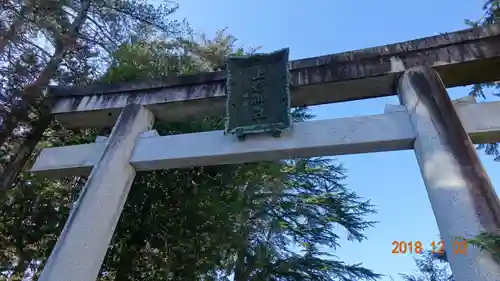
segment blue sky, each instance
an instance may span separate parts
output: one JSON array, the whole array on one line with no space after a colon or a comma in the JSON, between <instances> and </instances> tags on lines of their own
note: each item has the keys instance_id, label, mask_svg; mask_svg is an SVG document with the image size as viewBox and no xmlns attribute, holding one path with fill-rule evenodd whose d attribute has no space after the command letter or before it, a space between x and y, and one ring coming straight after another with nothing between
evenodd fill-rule
<instances>
[{"instance_id":1,"label":"blue sky","mask_svg":"<svg viewBox=\"0 0 500 281\"><path fill-rule=\"evenodd\" d=\"M250 47L262 46L262 51L271 51L289 46L292 60L393 43L465 28L464 19L479 19L483 14L482 7L484 0L421 0L417 1L387 0L380 1L368 0L359 1L345 0L312 0L307 2L295 0L254 0L249 2L224 0L181 0L177 16L188 19L195 31L213 34L219 29L228 27L228 31L239 39L239 44ZM379 273L393 276L397 280L397 273L411 273L415 268L412 255L392 255L392 241L421 241L428 245L437 238L438 231L413 151L395 152L342 156L337 158L348 170L347 186L377 206L378 213L368 219L380 221L376 227L365 231L368 239L361 243L345 243L334 253L347 263L361 263ZM395 96L376 99L313 107L313 112L320 119L383 113L385 104L398 104ZM497 187L500 182L500 174L493 173L500 165L481 153L481 158L493 182ZM467 95L468 87L449 89L451 97L456 98ZM381 280L391 280L387 277Z\"/></svg>"}]
</instances>

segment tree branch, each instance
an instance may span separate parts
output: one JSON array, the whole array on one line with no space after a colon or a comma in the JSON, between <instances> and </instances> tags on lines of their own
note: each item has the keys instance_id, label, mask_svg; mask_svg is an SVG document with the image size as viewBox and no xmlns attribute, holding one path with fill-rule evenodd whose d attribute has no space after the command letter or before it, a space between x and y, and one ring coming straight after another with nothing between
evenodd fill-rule
<instances>
[{"instance_id":1,"label":"tree branch","mask_svg":"<svg viewBox=\"0 0 500 281\"><path fill-rule=\"evenodd\" d=\"M31 10L31 6L30 8L29 3L28 1L28 5L23 5L18 13L16 13L16 16L9 28L5 33L1 35L0 42L0 55L4 53L5 49L12 40L17 36L24 25L24 21L25 15L29 13Z\"/></svg>"},{"instance_id":2,"label":"tree branch","mask_svg":"<svg viewBox=\"0 0 500 281\"><path fill-rule=\"evenodd\" d=\"M36 80L25 88L22 93L22 97L26 100L27 104L36 107L37 103L37 99L41 96L41 88L47 86L59 67L65 55L66 51L72 47L85 20L90 6L90 0L81 0L81 8L71 25L63 35L62 33L61 39L56 39L55 50L47 65L45 66ZM0 135L4 140L0 139L2 144L12 133L12 130L9 132L5 125L0 128ZM0 190L5 190L11 186L14 178L10 177L8 179L1 182L0 186ZM4 120L5 124L10 124L14 127L18 124L13 120ZM20 171L14 170L8 172L11 174L18 174ZM16 168L23 167L24 163L20 163ZM30 151L26 151L25 154L31 154L32 150Z\"/></svg>"}]
</instances>

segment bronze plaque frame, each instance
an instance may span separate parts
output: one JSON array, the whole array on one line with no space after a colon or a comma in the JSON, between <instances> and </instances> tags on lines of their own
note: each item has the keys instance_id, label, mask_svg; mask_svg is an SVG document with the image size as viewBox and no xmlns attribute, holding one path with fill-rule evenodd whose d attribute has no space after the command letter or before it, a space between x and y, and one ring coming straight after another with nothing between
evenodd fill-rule
<instances>
[{"instance_id":1,"label":"bronze plaque frame","mask_svg":"<svg viewBox=\"0 0 500 281\"><path fill-rule=\"evenodd\" d=\"M284 130L291 128L292 124L290 112L290 75L288 69L289 48L266 54L256 54L248 56L232 56L227 59L227 78L226 85L227 97L226 133L235 134L240 140L244 140L247 134L268 133L278 138Z\"/></svg>"}]
</instances>

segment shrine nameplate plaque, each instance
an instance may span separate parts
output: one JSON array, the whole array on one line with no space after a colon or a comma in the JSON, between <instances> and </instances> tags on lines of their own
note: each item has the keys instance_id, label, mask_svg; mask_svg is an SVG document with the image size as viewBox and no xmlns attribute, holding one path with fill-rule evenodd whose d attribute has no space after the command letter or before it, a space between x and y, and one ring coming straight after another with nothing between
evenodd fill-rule
<instances>
[{"instance_id":1,"label":"shrine nameplate plaque","mask_svg":"<svg viewBox=\"0 0 500 281\"><path fill-rule=\"evenodd\" d=\"M287 48L267 54L256 54L249 56L232 56L227 59L227 79L226 83L227 99L226 133L235 134L240 140L244 140L246 134L268 133L276 137L280 136L281 132L292 126L290 111L290 76L288 70L289 49Z\"/></svg>"}]
</instances>

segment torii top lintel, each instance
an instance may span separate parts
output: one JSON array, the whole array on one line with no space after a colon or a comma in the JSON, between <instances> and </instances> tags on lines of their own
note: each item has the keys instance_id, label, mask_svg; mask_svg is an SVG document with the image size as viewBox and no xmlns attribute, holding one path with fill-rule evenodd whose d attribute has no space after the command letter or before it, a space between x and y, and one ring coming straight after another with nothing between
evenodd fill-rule
<instances>
[{"instance_id":1,"label":"torii top lintel","mask_svg":"<svg viewBox=\"0 0 500 281\"><path fill-rule=\"evenodd\" d=\"M403 70L419 65L427 65L436 68L447 87L460 86L500 80L500 24L468 29L399 43L329 55L290 61L292 106L314 105L394 95L395 80ZM52 87L49 92L54 101L53 113L63 125L74 128L83 127L100 127L113 126L120 111L127 103L134 102L148 107L158 119L176 121L188 118L200 118L208 116L223 115L225 111L225 72L212 72L189 75L167 77L162 81L143 81L115 84L97 84L80 87Z\"/></svg>"}]
</instances>

